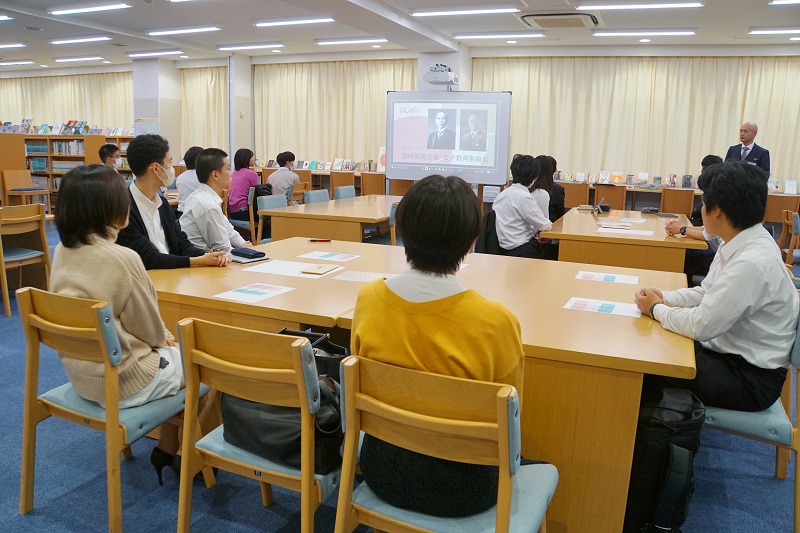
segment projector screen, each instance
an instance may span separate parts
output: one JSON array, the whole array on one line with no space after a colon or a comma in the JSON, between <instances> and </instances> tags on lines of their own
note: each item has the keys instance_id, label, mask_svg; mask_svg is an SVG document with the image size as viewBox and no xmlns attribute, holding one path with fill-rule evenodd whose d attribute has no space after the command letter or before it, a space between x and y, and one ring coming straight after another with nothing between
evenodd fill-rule
<instances>
[{"instance_id":1,"label":"projector screen","mask_svg":"<svg viewBox=\"0 0 800 533\"><path fill-rule=\"evenodd\" d=\"M511 98L511 92L432 92L405 91L387 93L387 123L386 176L391 179L420 179L431 174L456 175L471 183L501 185L507 183L508 170Z\"/></svg>"}]
</instances>

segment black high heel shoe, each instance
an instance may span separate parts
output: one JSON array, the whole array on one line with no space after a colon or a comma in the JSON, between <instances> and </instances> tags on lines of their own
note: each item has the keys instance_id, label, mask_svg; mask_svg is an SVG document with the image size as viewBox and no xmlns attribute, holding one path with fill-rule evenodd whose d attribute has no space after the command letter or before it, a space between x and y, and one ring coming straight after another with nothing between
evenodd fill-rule
<instances>
[{"instance_id":1,"label":"black high heel shoe","mask_svg":"<svg viewBox=\"0 0 800 533\"><path fill-rule=\"evenodd\" d=\"M159 484L163 486L163 482L162 471L164 467L169 467L175 470L175 464L176 456L174 456L165 452L159 448L155 447L152 451L150 457L150 461L156 470L159 482Z\"/></svg>"}]
</instances>

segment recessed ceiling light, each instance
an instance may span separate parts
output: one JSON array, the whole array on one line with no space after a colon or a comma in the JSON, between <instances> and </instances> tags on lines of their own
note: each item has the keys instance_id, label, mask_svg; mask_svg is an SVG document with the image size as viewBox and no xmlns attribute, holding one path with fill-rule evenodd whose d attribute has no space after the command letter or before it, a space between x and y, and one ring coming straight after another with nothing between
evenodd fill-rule
<instances>
[{"instance_id":1,"label":"recessed ceiling light","mask_svg":"<svg viewBox=\"0 0 800 533\"><path fill-rule=\"evenodd\" d=\"M272 43L251 44L229 45L222 45L217 47L217 50L222 51L234 51L241 50L258 49L275 48L279 48L284 47L284 44L279 42L274 42Z\"/></svg>"},{"instance_id":2,"label":"recessed ceiling light","mask_svg":"<svg viewBox=\"0 0 800 533\"><path fill-rule=\"evenodd\" d=\"M788 29L770 29L750 30L748 35L777 35L796 34L800 34L800 29L794 28Z\"/></svg>"},{"instance_id":3,"label":"recessed ceiling light","mask_svg":"<svg viewBox=\"0 0 800 533\"><path fill-rule=\"evenodd\" d=\"M187 59L190 57L187 55L180 55L179 57L183 59Z\"/></svg>"},{"instance_id":4,"label":"recessed ceiling light","mask_svg":"<svg viewBox=\"0 0 800 533\"><path fill-rule=\"evenodd\" d=\"M99 36L97 37L74 38L51 41L50 40L50 44L56 45L71 44L92 42L107 41L112 39L106 36Z\"/></svg>"},{"instance_id":5,"label":"recessed ceiling light","mask_svg":"<svg viewBox=\"0 0 800 533\"><path fill-rule=\"evenodd\" d=\"M644 39L639 39L639 42L643 43L647 43L651 42L651 39L643 38Z\"/></svg>"},{"instance_id":6,"label":"recessed ceiling light","mask_svg":"<svg viewBox=\"0 0 800 533\"><path fill-rule=\"evenodd\" d=\"M8 44L0 44L0 49L21 48L27 46L21 43L10 43Z\"/></svg>"},{"instance_id":7,"label":"recessed ceiling light","mask_svg":"<svg viewBox=\"0 0 800 533\"><path fill-rule=\"evenodd\" d=\"M506 40L507 44L517 44L517 41L515 40Z\"/></svg>"},{"instance_id":8,"label":"recessed ceiling light","mask_svg":"<svg viewBox=\"0 0 800 533\"><path fill-rule=\"evenodd\" d=\"M629 10L652 9L688 8L697 8L705 6L702 2L680 2L676 3L666 3L656 4L652 3L646 4L617 4L595 5L583 5L576 7L576 10Z\"/></svg>"},{"instance_id":9,"label":"recessed ceiling light","mask_svg":"<svg viewBox=\"0 0 800 533\"><path fill-rule=\"evenodd\" d=\"M412 16L417 17L449 16L464 15L494 14L507 13L518 13L520 10L516 8L488 8L486 9L473 9L428 11L416 11L411 13Z\"/></svg>"},{"instance_id":10,"label":"recessed ceiling light","mask_svg":"<svg viewBox=\"0 0 800 533\"><path fill-rule=\"evenodd\" d=\"M793 41L800 41L800 37L792 37L788 40Z\"/></svg>"},{"instance_id":11,"label":"recessed ceiling light","mask_svg":"<svg viewBox=\"0 0 800 533\"><path fill-rule=\"evenodd\" d=\"M0 15L0 21L9 21L14 19L5 15Z\"/></svg>"},{"instance_id":12,"label":"recessed ceiling light","mask_svg":"<svg viewBox=\"0 0 800 533\"><path fill-rule=\"evenodd\" d=\"M377 38L365 38L361 39L345 39L323 40L316 40L314 44L321 45L328 45L351 44L361 44L378 43L382 43L387 42L387 39Z\"/></svg>"},{"instance_id":13,"label":"recessed ceiling light","mask_svg":"<svg viewBox=\"0 0 800 533\"><path fill-rule=\"evenodd\" d=\"M279 49L272 49L271 52L276 53L280 53L283 51Z\"/></svg>"},{"instance_id":14,"label":"recessed ceiling light","mask_svg":"<svg viewBox=\"0 0 800 533\"><path fill-rule=\"evenodd\" d=\"M160 30L148 31L146 35L155 36L159 36L181 34L200 33L205 32L220 31L221 29L215 26L210 26L208 27L190 28L180 29L164 30Z\"/></svg>"},{"instance_id":15,"label":"recessed ceiling light","mask_svg":"<svg viewBox=\"0 0 800 533\"><path fill-rule=\"evenodd\" d=\"M654 36L692 36L697 34L694 30L682 30L646 31L596 31L592 33L593 36L608 37L621 37Z\"/></svg>"},{"instance_id":16,"label":"recessed ceiling light","mask_svg":"<svg viewBox=\"0 0 800 533\"><path fill-rule=\"evenodd\" d=\"M377 48L375 49L381 48L381 45L377 44L374 44L370 46L373 48Z\"/></svg>"},{"instance_id":17,"label":"recessed ceiling light","mask_svg":"<svg viewBox=\"0 0 800 533\"><path fill-rule=\"evenodd\" d=\"M49 10L48 13L52 15L67 15L114 10L129 8L133 6L123 3L112 4L82 7L78 8L55 10Z\"/></svg>"},{"instance_id":18,"label":"recessed ceiling light","mask_svg":"<svg viewBox=\"0 0 800 533\"><path fill-rule=\"evenodd\" d=\"M63 58L55 59L55 62L60 63L74 62L78 62L97 61L105 59L99 56L87 56L85 57Z\"/></svg>"},{"instance_id":19,"label":"recessed ceiling light","mask_svg":"<svg viewBox=\"0 0 800 533\"><path fill-rule=\"evenodd\" d=\"M334 19L330 18L318 18L316 19L305 19L287 20L271 21L255 23L254 25L258 27L284 26L289 25L295 25L310 24L321 23L334 22Z\"/></svg>"},{"instance_id":20,"label":"recessed ceiling light","mask_svg":"<svg viewBox=\"0 0 800 533\"><path fill-rule=\"evenodd\" d=\"M49 66L47 65L41 64L40 67L43 68L49 68Z\"/></svg>"},{"instance_id":21,"label":"recessed ceiling light","mask_svg":"<svg viewBox=\"0 0 800 533\"><path fill-rule=\"evenodd\" d=\"M28 60L18 60L14 61L0 61L0 66L12 66L25 65L34 64L34 61Z\"/></svg>"},{"instance_id":22,"label":"recessed ceiling light","mask_svg":"<svg viewBox=\"0 0 800 533\"><path fill-rule=\"evenodd\" d=\"M453 38L458 39L506 39L529 38L540 38L546 36L542 33L495 33L491 34L472 34L454 35Z\"/></svg>"},{"instance_id":23,"label":"recessed ceiling light","mask_svg":"<svg viewBox=\"0 0 800 533\"><path fill-rule=\"evenodd\" d=\"M151 57L169 55L180 55L185 53L179 50L170 50L168 51L161 51L141 52L137 52L127 53L126 55L131 58L136 58Z\"/></svg>"},{"instance_id":24,"label":"recessed ceiling light","mask_svg":"<svg viewBox=\"0 0 800 533\"><path fill-rule=\"evenodd\" d=\"M768 4L771 5L787 5L800 4L800 0L773 0Z\"/></svg>"}]
</instances>

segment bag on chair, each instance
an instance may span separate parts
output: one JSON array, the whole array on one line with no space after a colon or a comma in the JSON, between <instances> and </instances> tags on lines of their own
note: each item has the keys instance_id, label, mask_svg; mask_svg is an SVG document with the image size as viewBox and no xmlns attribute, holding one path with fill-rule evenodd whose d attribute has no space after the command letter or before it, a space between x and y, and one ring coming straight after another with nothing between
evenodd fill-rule
<instances>
[{"instance_id":1,"label":"bag on chair","mask_svg":"<svg viewBox=\"0 0 800 533\"><path fill-rule=\"evenodd\" d=\"M705 419L705 409L702 403L691 391L674 388L666 388L660 391L660 397L642 398L636 435L623 533L676 532L686 519L693 491L693 460L699 446L701 429Z\"/></svg>"}]
</instances>

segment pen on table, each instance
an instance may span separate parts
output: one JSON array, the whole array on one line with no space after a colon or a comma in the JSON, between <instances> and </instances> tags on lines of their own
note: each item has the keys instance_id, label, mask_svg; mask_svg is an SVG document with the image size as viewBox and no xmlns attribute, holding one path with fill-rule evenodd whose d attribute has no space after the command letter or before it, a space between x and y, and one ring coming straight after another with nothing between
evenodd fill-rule
<instances>
[{"instance_id":1,"label":"pen on table","mask_svg":"<svg viewBox=\"0 0 800 533\"><path fill-rule=\"evenodd\" d=\"M312 238L314 239L309 239L308 242L331 242L331 239L327 239L321 238L323 239L317 238Z\"/></svg>"}]
</instances>

